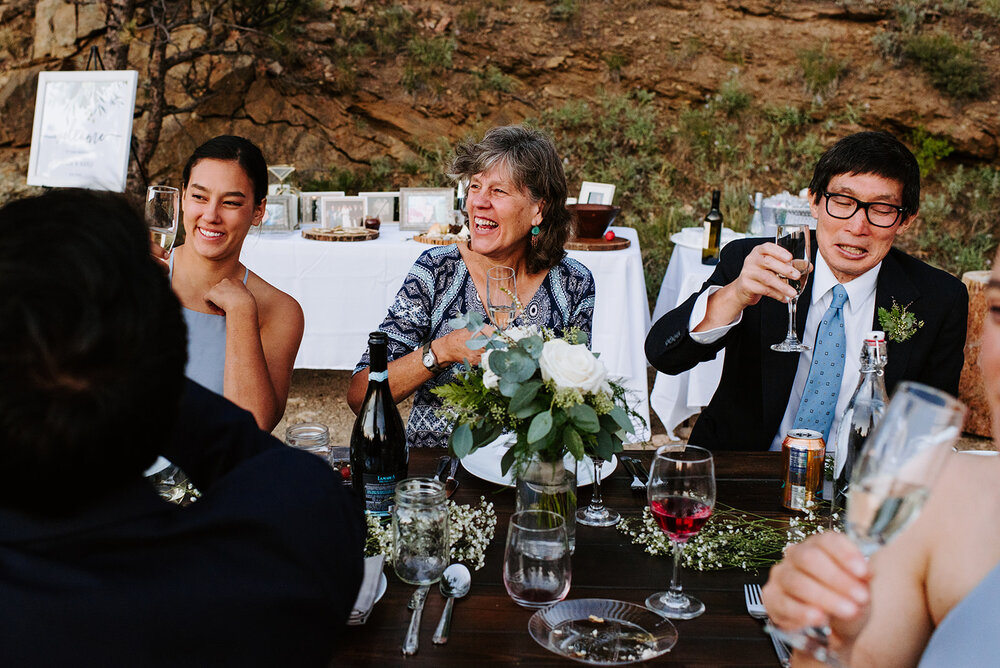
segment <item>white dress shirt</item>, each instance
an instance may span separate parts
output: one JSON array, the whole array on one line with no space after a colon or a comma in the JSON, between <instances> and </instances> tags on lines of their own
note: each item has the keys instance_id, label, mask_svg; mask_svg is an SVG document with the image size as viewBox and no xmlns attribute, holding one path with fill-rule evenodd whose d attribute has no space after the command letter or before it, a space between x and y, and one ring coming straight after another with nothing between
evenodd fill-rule
<instances>
[{"instance_id":1,"label":"white dress shirt","mask_svg":"<svg viewBox=\"0 0 1000 668\"><path fill-rule=\"evenodd\" d=\"M849 298L843 309L846 349L845 366L835 414L830 433L830 440L834 442L840 422L860 377L860 356L864 339L871 330L874 315L876 285L881 262L864 274L844 284ZM808 376L818 327L832 300L832 290L837 281L821 254L816 254L811 299L803 334L803 341L810 345L810 350L799 353L798 364L787 406L779 428L771 443L770 450L780 450L784 436L792 427ZM724 326L701 332L691 332L692 339L702 345L716 342L743 319L741 314L734 321ZM722 286L711 286L696 300L689 322L689 332L705 318L708 297ZM828 442L827 449L832 452L832 446Z\"/></svg>"}]
</instances>

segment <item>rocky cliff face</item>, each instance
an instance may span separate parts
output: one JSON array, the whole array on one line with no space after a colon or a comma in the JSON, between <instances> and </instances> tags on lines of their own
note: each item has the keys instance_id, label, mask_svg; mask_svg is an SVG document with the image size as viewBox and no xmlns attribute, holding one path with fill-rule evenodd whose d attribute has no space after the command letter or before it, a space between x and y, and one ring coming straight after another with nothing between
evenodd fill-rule
<instances>
[{"instance_id":1,"label":"rocky cliff face","mask_svg":"<svg viewBox=\"0 0 1000 668\"><path fill-rule=\"evenodd\" d=\"M234 32L229 52L196 59L169 72L167 100L178 111L165 119L161 141L149 165L151 180L177 181L182 160L201 140L223 132L247 135L262 146L271 163L295 163L302 179L324 175L330 167L355 168L389 157L397 167L386 187L427 180L418 163L464 135L497 124L520 121L572 99L592 99L599 89L624 91L642 89L653 92L658 112L669 118L703 102L733 78L754 98L840 118L842 125L890 128L902 133L920 127L949 141L960 159L996 162L1000 129L997 101L990 97L957 102L939 92L915 65L902 66L882 56L872 43L900 22L899 3L872 0L798 2L779 0L486 0L476 3L411 0L401 3L327 0L307 14L298 17L278 48L245 50ZM84 68L91 45L104 49L107 5L87 0L0 0L0 200L24 191L37 71ZM992 74L999 64L997 19L981 15L946 15L926 10L921 20L977 40L977 53ZM803 74L803 52L815 51L833 65L833 79L822 87ZM139 70L142 89L147 56L141 45L147 36L137 29L129 66ZM205 39L196 29L173 35L175 50ZM198 75L208 82L207 98L192 97L190 83ZM419 45L451 44L448 54L420 53ZM147 116L136 117L135 132L142 133Z\"/></svg>"}]
</instances>

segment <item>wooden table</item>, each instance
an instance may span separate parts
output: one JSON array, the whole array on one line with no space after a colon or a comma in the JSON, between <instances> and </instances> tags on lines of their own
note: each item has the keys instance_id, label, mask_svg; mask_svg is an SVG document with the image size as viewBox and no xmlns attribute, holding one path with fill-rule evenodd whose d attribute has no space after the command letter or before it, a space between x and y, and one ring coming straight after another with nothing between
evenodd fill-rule
<instances>
[{"instance_id":1,"label":"wooden table","mask_svg":"<svg viewBox=\"0 0 1000 668\"><path fill-rule=\"evenodd\" d=\"M548 652L531 639L526 627L533 611L516 605L507 594L502 581L502 560L508 522L514 503L514 491L481 481L461 469L456 477L461 484L453 499L459 503L477 503L481 495L493 501L499 520L483 569L473 572L471 594L456 602L450 640L446 645L436 646L430 641L445 603L435 584L424 607L417 655L405 658L399 651L411 616L406 604L415 588L400 581L387 564L388 590L363 627L348 627L338 642L339 650L331 665L372 666L398 665L427 666L481 666L504 665L556 666L581 665ZM682 586L705 602L707 612L695 620L675 622L680 638L670 653L649 663L676 666L778 666L774 650L760 623L745 612L743 584L766 581L766 572L755 575L738 570L703 572L684 570L681 578ZM649 594L667 589L671 568L670 558L649 556L616 528L577 527L571 591L567 598L611 598L642 604ZM716 453L718 501L743 510L779 517L787 516L780 504L780 455L776 453ZM606 503L627 517L639 516L645 504L645 495L630 492L628 476L620 465L602 486ZM409 476L432 475L441 450L411 450ZM582 487L579 502L588 503L590 487ZM648 464L652 453L640 455Z\"/></svg>"}]
</instances>

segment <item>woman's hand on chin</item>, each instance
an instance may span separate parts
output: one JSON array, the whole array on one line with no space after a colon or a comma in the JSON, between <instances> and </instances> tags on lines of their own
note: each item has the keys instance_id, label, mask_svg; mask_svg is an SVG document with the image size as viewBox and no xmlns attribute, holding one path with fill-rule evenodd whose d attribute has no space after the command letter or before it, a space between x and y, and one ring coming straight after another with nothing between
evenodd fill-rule
<instances>
[{"instance_id":1,"label":"woman's hand on chin","mask_svg":"<svg viewBox=\"0 0 1000 668\"><path fill-rule=\"evenodd\" d=\"M257 317L257 303L253 295L247 288L242 281L230 278L225 278L210 289L205 295L205 301L210 308L222 315L233 316L243 313Z\"/></svg>"}]
</instances>

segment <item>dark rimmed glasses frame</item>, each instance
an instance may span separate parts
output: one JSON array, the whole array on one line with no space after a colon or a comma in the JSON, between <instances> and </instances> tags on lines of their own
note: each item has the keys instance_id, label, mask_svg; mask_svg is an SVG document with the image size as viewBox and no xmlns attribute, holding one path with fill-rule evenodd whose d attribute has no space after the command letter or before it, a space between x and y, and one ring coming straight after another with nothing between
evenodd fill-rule
<instances>
[{"instance_id":1,"label":"dark rimmed glasses frame","mask_svg":"<svg viewBox=\"0 0 1000 668\"><path fill-rule=\"evenodd\" d=\"M865 202L851 196L827 191L823 193L826 203L826 211L832 217L843 220L851 218L859 208L863 209L868 223L876 227L885 228L892 228L906 212L906 208L882 202ZM875 207L876 216L880 218L892 215L892 220L888 222L881 220L877 222L872 219L871 212L871 207ZM840 207L837 212L831 209L831 200L835 198L842 201L835 202L834 206ZM854 204L847 212L848 201Z\"/></svg>"}]
</instances>

